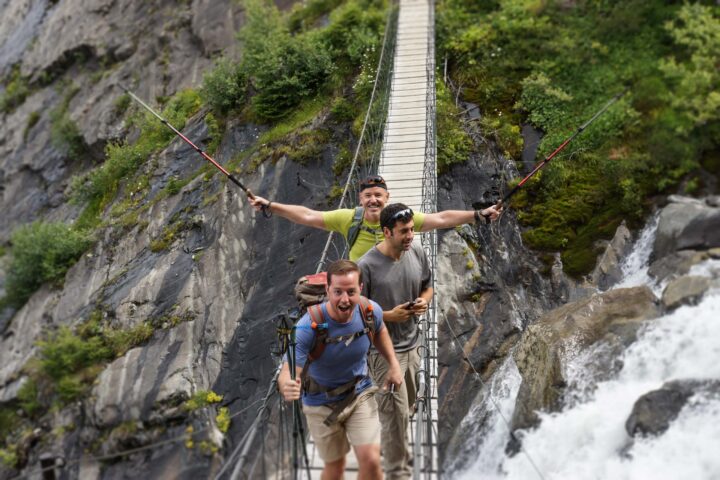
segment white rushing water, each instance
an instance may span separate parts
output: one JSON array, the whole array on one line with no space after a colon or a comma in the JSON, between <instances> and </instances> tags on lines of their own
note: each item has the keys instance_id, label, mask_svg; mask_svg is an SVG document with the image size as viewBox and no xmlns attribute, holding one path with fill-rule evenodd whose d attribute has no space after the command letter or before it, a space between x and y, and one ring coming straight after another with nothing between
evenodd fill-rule
<instances>
[{"instance_id":1,"label":"white rushing water","mask_svg":"<svg viewBox=\"0 0 720 480\"><path fill-rule=\"evenodd\" d=\"M495 428L484 429L485 438L473 438L468 441L477 446L477 460L463 472L456 472L448 477L466 480L478 479L547 480L624 479L631 480L720 479L720 395L698 394L691 398L666 432L659 436L630 438L625 429L625 423L637 399L668 381L678 379L720 379L720 288L707 292L699 304L680 308L648 323L635 342L620 355L621 368L609 378L597 380L594 361L600 353L601 344L566 360L564 368L569 390L563 411L551 414L542 413L539 427L522 433L523 451L510 458L504 452L509 432L496 413ZM647 264L656 226L651 223L636 244L636 249L626 263L624 287L648 283ZM720 261L713 260L694 267L689 274L720 277ZM511 419L512 413L506 402L501 407L506 417Z\"/></svg>"}]
</instances>

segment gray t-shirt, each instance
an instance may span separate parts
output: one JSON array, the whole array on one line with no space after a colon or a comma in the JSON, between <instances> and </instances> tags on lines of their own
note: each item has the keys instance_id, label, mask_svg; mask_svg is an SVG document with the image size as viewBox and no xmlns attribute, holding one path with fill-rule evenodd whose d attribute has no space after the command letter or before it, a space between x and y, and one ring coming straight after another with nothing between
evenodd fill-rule
<instances>
[{"instance_id":1,"label":"gray t-shirt","mask_svg":"<svg viewBox=\"0 0 720 480\"><path fill-rule=\"evenodd\" d=\"M428 259L422 247L414 242L409 251L403 253L398 262L387 256L374 247L357 261L362 271L363 294L376 302L386 311L390 310L400 304L416 299L422 291L431 286L432 276ZM415 317L411 317L405 322L385 322L386 327L392 339L395 351L400 352L409 350L416 346L419 334Z\"/></svg>"}]
</instances>

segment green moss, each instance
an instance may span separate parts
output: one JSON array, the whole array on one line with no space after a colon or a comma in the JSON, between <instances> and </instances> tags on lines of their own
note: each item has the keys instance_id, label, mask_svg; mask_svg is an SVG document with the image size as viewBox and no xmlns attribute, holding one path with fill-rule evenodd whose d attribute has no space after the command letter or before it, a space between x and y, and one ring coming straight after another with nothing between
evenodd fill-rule
<instances>
[{"instance_id":1,"label":"green moss","mask_svg":"<svg viewBox=\"0 0 720 480\"><path fill-rule=\"evenodd\" d=\"M165 227L160 235L151 241L149 249L155 253L166 250L175 242L181 232L191 229L195 226L195 221L183 214L188 212L181 212L171 218L169 225Z\"/></svg>"},{"instance_id":2,"label":"green moss","mask_svg":"<svg viewBox=\"0 0 720 480\"><path fill-rule=\"evenodd\" d=\"M319 114L326 104L327 97L317 97L306 101L299 105L287 118L273 126L271 129L263 133L258 139L257 144L262 146L276 142L299 128L308 124Z\"/></svg>"},{"instance_id":3,"label":"green moss","mask_svg":"<svg viewBox=\"0 0 720 480\"><path fill-rule=\"evenodd\" d=\"M347 145L342 145L340 149L335 158L332 169L335 176L339 177L348 169L352 162L352 155Z\"/></svg>"},{"instance_id":4,"label":"green moss","mask_svg":"<svg viewBox=\"0 0 720 480\"><path fill-rule=\"evenodd\" d=\"M28 117L27 123L23 132L23 139L26 141L29 133L32 128L36 125L39 120L41 116L40 111L33 111Z\"/></svg>"},{"instance_id":5,"label":"green moss","mask_svg":"<svg viewBox=\"0 0 720 480\"><path fill-rule=\"evenodd\" d=\"M219 147L222 137L223 128L215 117L215 116L210 113L205 116L205 122L208 127L209 133L211 140L206 149L207 153L210 155L214 155Z\"/></svg>"}]
</instances>

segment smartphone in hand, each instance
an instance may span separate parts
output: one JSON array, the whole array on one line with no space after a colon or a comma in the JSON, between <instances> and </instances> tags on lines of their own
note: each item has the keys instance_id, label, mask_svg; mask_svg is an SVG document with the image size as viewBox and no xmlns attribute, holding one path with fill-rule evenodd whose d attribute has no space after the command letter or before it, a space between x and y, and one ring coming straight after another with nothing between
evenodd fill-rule
<instances>
[{"instance_id":1,"label":"smartphone in hand","mask_svg":"<svg viewBox=\"0 0 720 480\"><path fill-rule=\"evenodd\" d=\"M416 302L417 301L413 300L408 303L408 305L404 308L408 309L412 309Z\"/></svg>"}]
</instances>

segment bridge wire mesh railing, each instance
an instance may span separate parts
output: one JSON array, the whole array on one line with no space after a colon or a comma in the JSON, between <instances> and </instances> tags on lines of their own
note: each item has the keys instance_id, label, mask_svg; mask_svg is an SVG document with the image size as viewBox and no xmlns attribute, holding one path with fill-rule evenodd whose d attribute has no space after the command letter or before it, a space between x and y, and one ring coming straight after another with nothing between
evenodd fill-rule
<instances>
[{"instance_id":1,"label":"bridge wire mesh railing","mask_svg":"<svg viewBox=\"0 0 720 480\"><path fill-rule=\"evenodd\" d=\"M433 300L420 326L422 331L421 366L418 375L425 378L418 378L418 399L416 411L413 475L416 480L423 478L430 479L437 478L437 436L436 425L437 419L433 417L434 408L437 403L437 313L435 297L436 293L436 267L437 235L435 230L421 234L421 243L429 259L432 275ZM429 24L426 65L426 134L422 190L422 210L426 213L433 213L437 211L437 177L436 124L435 57L434 30L434 3L429 1L428 10Z\"/></svg>"}]
</instances>

